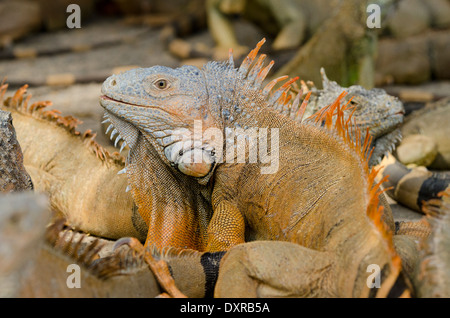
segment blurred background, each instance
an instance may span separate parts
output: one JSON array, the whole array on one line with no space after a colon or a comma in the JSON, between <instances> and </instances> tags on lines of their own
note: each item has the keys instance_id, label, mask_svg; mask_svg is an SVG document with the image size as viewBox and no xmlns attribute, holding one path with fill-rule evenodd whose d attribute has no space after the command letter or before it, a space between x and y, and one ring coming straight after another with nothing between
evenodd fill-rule
<instances>
[{"instance_id":1,"label":"blurred background","mask_svg":"<svg viewBox=\"0 0 450 318\"><path fill-rule=\"evenodd\" d=\"M232 46L237 63L263 36L268 40L261 50L276 62L271 77L287 74L314 81L319 88L321 84L319 69L324 66L329 78L344 86L360 84L367 88L381 87L404 101L407 112L423 107L426 103L450 96L450 0L207 0L53 0L0 0L0 75L13 89L28 83L35 100L51 100L55 108L79 118L84 122L78 129L100 131L102 111L98 104L101 84L110 74L135 67L148 67L159 64L174 67L186 64L200 66L210 59L223 60L228 58L228 48ZM71 3L78 4L80 11L66 10ZM380 10L368 10L369 4L376 4ZM107 139L99 133L99 141L107 145ZM69 23L78 23L79 28L68 28Z\"/></svg>"}]
</instances>

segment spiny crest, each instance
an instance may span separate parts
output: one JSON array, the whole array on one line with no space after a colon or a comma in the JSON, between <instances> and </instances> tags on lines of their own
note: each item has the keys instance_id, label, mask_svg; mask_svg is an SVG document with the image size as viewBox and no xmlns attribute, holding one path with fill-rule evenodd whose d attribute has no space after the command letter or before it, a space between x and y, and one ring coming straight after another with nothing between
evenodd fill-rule
<instances>
[{"instance_id":1,"label":"spiny crest","mask_svg":"<svg viewBox=\"0 0 450 318\"><path fill-rule=\"evenodd\" d=\"M135 254L131 249L120 249L116 251L111 255L99 258L99 253L105 249L106 243L98 238L93 238L84 233L79 233L65 226L66 220L63 218L59 218L46 229L46 242L50 247L68 257L81 266L90 273L100 279L106 279L110 277L132 273L135 270L146 266L144 259L140 256ZM86 240L89 236L90 240Z\"/></svg>"},{"instance_id":2,"label":"spiny crest","mask_svg":"<svg viewBox=\"0 0 450 318\"><path fill-rule=\"evenodd\" d=\"M47 228L46 235L46 242L56 251L58 251L70 258L75 262L83 267L93 274L100 278L104 278L105 271L93 261L98 257L98 253L104 248L104 244L99 241L98 239L94 241L86 247L82 247L84 239L86 238L86 233L76 237L73 232L64 229L65 225L65 219L62 218L57 220Z\"/></svg>"},{"instance_id":3,"label":"spiny crest","mask_svg":"<svg viewBox=\"0 0 450 318\"><path fill-rule=\"evenodd\" d=\"M264 37L246 57L241 64L238 70L240 77L245 80L245 85L256 89L260 89L263 82L274 64L274 60L265 65L267 54L260 54L258 60L256 58L260 49L266 41ZM269 106L278 107L289 104L291 98L290 94L288 94L292 84L298 79L298 77L288 80L279 88L273 92L272 91L275 86L288 78L288 76L283 76L269 82L261 91L262 95L268 100ZM234 65L231 49L230 52L229 64Z\"/></svg>"},{"instance_id":4,"label":"spiny crest","mask_svg":"<svg viewBox=\"0 0 450 318\"><path fill-rule=\"evenodd\" d=\"M250 53L245 58L239 67L235 68L232 50L229 51L229 58L227 62L210 62L205 65L203 69L206 75L208 87L214 90L214 94L211 94L210 98L215 99L209 104L213 113L217 113L227 124L231 124L239 119L243 119L242 124L250 121L255 117L251 114L259 112L268 107L279 109L286 107L291 108L295 106L298 108L299 101L292 101L292 97L290 93L291 86L299 77L288 80L288 76L283 76L273 80L263 87L263 83L274 64L274 60L266 64L267 54L262 54L258 55L259 50L265 42L263 38ZM261 104L254 101L251 96L257 93L268 103ZM239 107L244 104L252 107ZM273 89L279 84L279 89Z\"/></svg>"},{"instance_id":5,"label":"spiny crest","mask_svg":"<svg viewBox=\"0 0 450 318\"><path fill-rule=\"evenodd\" d=\"M350 105L351 99L341 108L341 99L348 93L342 92L338 98L330 105L323 108L308 118L314 123L318 125L324 126L329 130L339 135L348 147L358 156L367 177L368 208L366 212L368 217L387 245L388 250L390 254L394 270L399 272L401 267L401 260L395 250L393 242L393 234L387 224L383 221L384 209L379 204L379 196L390 188L382 189L381 186L387 179L387 175L376 184L375 180L380 168L375 168L369 169L368 161L371 155L371 136L367 132L362 142L360 129L352 122L354 110L346 120L345 111L350 109Z\"/></svg>"},{"instance_id":6,"label":"spiny crest","mask_svg":"<svg viewBox=\"0 0 450 318\"><path fill-rule=\"evenodd\" d=\"M110 160L119 164L124 164L124 158L119 153L115 152L111 154L95 141L96 134L90 130L86 130L83 134L75 129L82 122L73 116L62 116L60 110L49 110L46 108L52 105L52 101L38 101L28 105L32 95L27 93L28 84L26 84L17 90L13 96L3 99L9 85L2 83L0 87L0 101L3 105L3 106L11 108L21 113L45 120L63 128L75 137L79 137L95 154L100 159L104 161Z\"/></svg>"},{"instance_id":7,"label":"spiny crest","mask_svg":"<svg viewBox=\"0 0 450 318\"><path fill-rule=\"evenodd\" d=\"M342 92L338 98L330 105L323 108L307 119L319 126L324 125L327 129L338 135L359 157L368 180L367 184L368 202L367 215L386 243L391 256L393 266L395 271L400 271L401 261L394 248L391 231L383 220L383 207L379 205L379 195L386 190L381 190L381 184L387 180L385 178L375 184L376 169L369 170L368 160L371 154L371 135L367 132L363 141L361 132L355 124L351 123L356 107L352 110L350 106L351 98L346 105L341 108L341 100L348 93ZM301 122L309 99L312 93L310 89L300 107L301 90L291 103L292 96L290 93L291 85L299 78L297 77L287 81L279 88L273 92L273 88L279 83L287 79L289 76L282 76L271 81L261 91L264 97L268 99L269 106L282 113L284 113L296 121ZM251 51L242 63L238 71L241 76L246 79L247 85L251 85L255 88L259 89L268 72L273 65L273 61L263 68L265 56L263 53L254 64L259 50L266 40L264 39L257 44L256 48ZM346 118L344 111L351 110L351 114ZM232 55L230 51L230 60L232 63Z\"/></svg>"}]
</instances>

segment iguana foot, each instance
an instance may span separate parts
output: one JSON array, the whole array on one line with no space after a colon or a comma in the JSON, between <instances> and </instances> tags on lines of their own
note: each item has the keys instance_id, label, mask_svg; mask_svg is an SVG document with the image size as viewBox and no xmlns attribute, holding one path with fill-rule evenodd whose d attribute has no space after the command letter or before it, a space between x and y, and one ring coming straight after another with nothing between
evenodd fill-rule
<instances>
[{"instance_id":1,"label":"iguana foot","mask_svg":"<svg viewBox=\"0 0 450 318\"><path fill-rule=\"evenodd\" d=\"M152 255L150 251L144 247L140 241L136 238L126 237L127 238L122 238L116 241L114 245L113 250L115 250L123 245L127 245L134 251L139 255L142 255L145 261L149 266L163 290L167 291L157 297L165 298L169 297L176 298L187 298L176 286L173 278L170 273L167 263L163 260L155 260Z\"/></svg>"}]
</instances>

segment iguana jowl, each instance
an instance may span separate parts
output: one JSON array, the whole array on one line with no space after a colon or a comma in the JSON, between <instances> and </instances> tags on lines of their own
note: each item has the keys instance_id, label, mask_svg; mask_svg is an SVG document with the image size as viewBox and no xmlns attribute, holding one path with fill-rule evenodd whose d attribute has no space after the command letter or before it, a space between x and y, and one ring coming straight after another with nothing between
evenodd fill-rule
<instances>
[{"instance_id":1,"label":"iguana jowl","mask_svg":"<svg viewBox=\"0 0 450 318\"><path fill-rule=\"evenodd\" d=\"M262 40L237 70L232 60L225 63L210 62L201 69L190 66L173 69L161 66L133 70L108 78L103 85L101 103L115 129L131 148L127 161L127 176L139 211L149 226L148 244L174 243L186 245L193 240L189 229L193 221L198 222L202 231L200 249L210 251L222 251L249 240L279 240L297 243L299 255L308 260L299 268L304 295L327 296L363 296L369 293L366 270L369 264L378 264L382 270L383 284L377 295L387 295L397 278L400 270L400 260L394 249L392 235L378 205L379 185L372 185L377 171L369 171L367 157L369 137L363 145L354 142L338 100L327 108L316 114L316 122L300 124L270 109L273 104L287 104L291 80L268 97L274 85L285 77L275 80L261 90L261 85L273 63L264 66L265 54L256 59ZM210 128L218 129L225 135L226 128L276 128L279 134L278 145L271 143L268 153L279 151L279 169L271 174L261 174L261 162L253 164L230 162L221 163L215 155L223 152L225 145L212 138L195 139L194 127L196 119L201 121L203 132ZM149 187L154 182L168 182L186 182L187 195L191 197L196 194L211 202L214 213L201 219L192 218L186 222L188 212L172 208L177 200L170 197L170 190L165 193L169 207L161 211L145 202L154 194ZM187 149L180 146L180 136L172 134L181 128L194 133L194 139ZM215 296L225 296L230 283L220 277ZM152 169L152 160L166 163L168 168L163 175ZM192 153L201 155L202 161L192 164L180 159ZM162 235L165 231L177 239L163 240L156 238L152 230ZM316 282L318 263L321 268L322 281ZM257 148L251 148L246 152L247 156ZM325 126L321 127L321 120L325 118ZM314 285L314 293L307 292ZM337 113L338 119L332 122Z\"/></svg>"}]
</instances>

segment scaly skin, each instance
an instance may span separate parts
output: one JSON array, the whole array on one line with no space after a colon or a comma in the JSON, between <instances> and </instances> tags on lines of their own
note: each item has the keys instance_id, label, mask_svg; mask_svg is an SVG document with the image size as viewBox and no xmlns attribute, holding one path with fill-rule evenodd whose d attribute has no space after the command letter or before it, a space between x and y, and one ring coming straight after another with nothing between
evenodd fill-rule
<instances>
[{"instance_id":1,"label":"scaly skin","mask_svg":"<svg viewBox=\"0 0 450 318\"><path fill-rule=\"evenodd\" d=\"M352 116L354 125L362 132L362 138L365 138L365 134L367 129L372 138L371 148L373 148L369 163L369 166L373 166L379 163L382 159L384 155L392 151L401 138L401 134L400 127L403 121L404 109L402 102L396 97L388 95L383 89L376 88L368 90L358 85L354 85L347 87L342 87L337 83L328 79L323 68L320 71L322 78L322 89L318 89L311 83L306 84L302 81L301 89L297 91L302 94L302 100L311 91L311 95L302 120L307 120L308 117L330 104L344 91L348 93L342 100L342 106L350 101L352 107L345 111L346 118ZM279 111L298 121L295 110L288 107L280 107Z\"/></svg>"},{"instance_id":2,"label":"scaly skin","mask_svg":"<svg viewBox=\"0 0 450 318\"><path fill-rule=\"evenodd\" d=\"M308 261L298 265L297 272L302 278L296 295L309 296L360 297L369 295L367 265L378 264L383 270L382 288L371 291L378 296L386 296L399 276L400 259L394 248L392 234L379 207L379 184L374 186L375 171L369 171L367 157L369 143L354 143L338 100L317 116L317 121L300 124L271 109L274 104L286 104L291 81L287 82L268 99L273 83L261 90L261 84L273 64L264 67L264 54L251 69L262 41L245 60L239 69L235 69L231 57L228 63L209 62L201 70L190 65L175 69L159 66L146 69L137 69L109 77L103 85L101 103L116 130L131 148L127 161L127 174L140 214L158 229L161 229L145 202L147 168L144 155L156 151L155 155L170 168L171 177L177 179L184 174L189 178L190 191L209 194L212 187L211 201L214 212L207 228L207 251L229 251L222 261L215 295L239 297L248 292L237 285L233 272L244 284L254 281L237 262L231 261L243 242L258 240L274 240L296 243L298 256ZM278 130L278 143L272 141L268 149L270 155L279 152L278 161L269 167L260 161L251 164L221 161L220 153L225 153L227 132L231 128L245 128L249 127L270 128L270 140L276 140ZM205 136L213 128L222 135L202 139L195 128L200 123ZM185 137L191 132L195 138L183 148L180 134L174 132L182 129ZM323 269L320 282L315 279L318 266ZM193 163L185 160L191 154L201 159ZM245 157L245 163L257 148L249 148ZM262 275L277 275L271 271L259 270ZM259 295L254 283L250 295ZM233 158L243 149L240 144ZM264 266L273 262L266 258ZM182 223L187 229L192 223ZM325 127L320 126L324 117ZM296 98L293 107L300 102ZM333 124L333 115L338 118Z\"/></svg>"},{"instance_id":3,"label":"scaly skin","mask_svg":"<svg viewBox=\"0 0 450 318\"><path fill-rule=\"evenodd\" d=\"M19 274L12 281L16 287L15 297L50 297L115 298L143 298L155 297L161 294L161 288L154 274L141 256L130 250L118 250L108 254L105 250L105 240L91 237L90 243L85 235L72 235L65 231L57 231L50 229L46 233L49 238L46 242L36 241L38 247L34 252L34 259L28 254L17 254L23 257L23 261L28 262L28 275L24 277L24 271L19 268L14 271ZM151 250L154 257L165 261L170 265L172 275L181 291L190 297L205 297L207 279L203 268L205 259L202 254L194 251L167 250L163 251ZM68 288L67 281L71 273L66 271L72 263L80 266L80 288ZM103 257L97 258L98 253L107 253Z\"/></svg>"},{"instance_id":4,"label":"scaly skin","mask_svg":"<svg viewBox=\"0 0 450 318\"><path fill-rule=\"evenodd\" d=\"M31 179L24 167L23 162L23 155L19 144L16 138L16 134L12 122L12 118L10 113L0 110L0 188L0 192L8 193L9 192L25 190L33 190L33 185Z\"/></svg>"},{"instance_id":5,"label":"scaly skin","mask_svg":"<svg viewBox=\"0 0 450 318\"><path fill-rule=\"evenodd\" d=\"M450 98L444 98L432 103L429 103L422 109L415 111L408 116L402 128L402 132L405 137L410 135L417 134L423 135L431 139L435 142L437 149L437 154L435 158L428 167L433 170L450 171L450 142L448 137L450 133L450 128L448 124L450 120Z\"/></svg>"},{"instance_id":6,"label":"scaly skin","mask_svg":"<svg viewBox=\"0 0 450 318\"><path fill-rule=\"evenodd\" d=\"M13 275L9 275L9 282L14 288L9 295L15 297L52 297L67 297L100 298L109 297L113 298L122 297L132 298L147 297L154 297L160 294L160 288L152 272L140 256L129 250L119 250L112 253L104 250L108 241L63 229L63 220L58 220L47 229L43 226L33 227L35 231L45 231L45 239L41 237L30 241L34 246L34 250L25 252L15 250L11 259L19 258L21 262L26 264L26 270L18 266L13 267ZM155 255L169 260L174 277L188 276L190 267L200 262L199 257L191 252L183 253L167 251L162 255L154 250ZM197 284L184 289L183 279L179 279L178 282L181 288L191 297L203 297L204 286ZM72 265L77 264L80 268L78 282L75 277L76 269ZM68 283L79 283L79 288L69 288ZM2 291L5 292L6 285L2 284ZM99 253L106 254L98 259ZM30 239L30 235L22 235ZM21 241L16 237L16 241Z\"/></svg>"}]
</instances>

